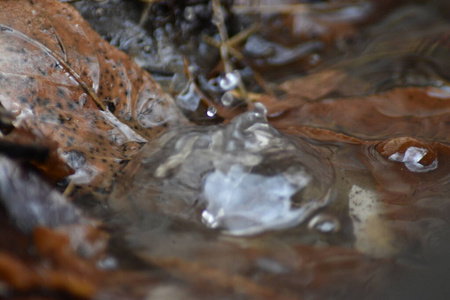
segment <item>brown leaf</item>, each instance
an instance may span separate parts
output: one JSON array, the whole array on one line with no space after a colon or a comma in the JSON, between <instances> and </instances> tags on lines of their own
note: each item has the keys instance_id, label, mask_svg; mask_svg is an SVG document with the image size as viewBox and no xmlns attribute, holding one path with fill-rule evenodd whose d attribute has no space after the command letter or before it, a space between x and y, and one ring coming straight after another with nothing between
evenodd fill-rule
<instances>
[{"instance_id":1,"label":"brown leaf","mask_svg":"<svg viewBox=\"0 0 450 300\"><path fill-rule=\"evenodd\" d=\"M98 191L107 192L116 174L122 170L127 161L134 157L147 140L153 138L179 117L170 98L165 95L146 73L141 70L123 53L115 49L100 38L71 6L53 0L31 1L9 1L1 0L0 5L0 51L2 58L0 62L0 92L1 104L8 110L14 113L17 119L16 125L39 129L46 136L59 144L60 154L77 173L71 177L73 182L79 184L89 184Z\"/></svg>"},{"instance_id":2,"label":"brown leaf","mask_svg":"<svg viewBox=\"0 0 450 300\"><path fill-rule=\"evenodd\" d=\"M10 254L0 251L0 277L13 288L20 291L30 291L40 289L44 289L52 291L60 291L82 298L91 298L96 292L96 277L92 273L100 273L91 265L89 266L74 254L67 250L69 240L63 236L48 229L38 229L38 235L43 237L38 237L37 240L44 238L48 240L56 239L56 241L61 242L55 249L54 253L45 253L45 259L50 259L58 253L66 252L66 259L69 259L78 264L82 264L86 266L81 273L78 269L70 269L70 265L57 265L45 263L45 260L35 262L30 264L26 264ZM42 236L45 232L46 236Z\"/></svg>"},{"instance_id":3,"label":"brown leaf","mask_svg":"<svg viewBox=\"0 0 450 300\"><path fill-rule=\"evenodd\" d=\"M20 128L16 128L10 133L0 140L0 151L7 156L31 163L34 166L51 181L55 182L64 178L74 173L73 169L68 166L59 156L57 151L58 145L56 142L44 136L36 130L32 131L30 129Z\"/></svg>"},{"instance_id":4,"label":"brown leaf","mask_svg":"<svg viewBox=\"0 0 450 300\"><path fill-rule=\"evenodd\" d=\"M382 93L367 96L342 98L325 98L319 101L307 101L295 95L288 95L280 102L276 102L277 108L281 115L271 120L271 124L280 129L291 127L297 127L308 126L335 131L361 139L370 139L374 140L403 135L425 139L438 139L442 141L448 141L448 125L450 118L450 103L444 99L450 98L448 94L436 95L436 89L431 87L425 88L408 87L395 89ZM269 106L269 111L273 108Z\"/></svg>"}]
</instances>

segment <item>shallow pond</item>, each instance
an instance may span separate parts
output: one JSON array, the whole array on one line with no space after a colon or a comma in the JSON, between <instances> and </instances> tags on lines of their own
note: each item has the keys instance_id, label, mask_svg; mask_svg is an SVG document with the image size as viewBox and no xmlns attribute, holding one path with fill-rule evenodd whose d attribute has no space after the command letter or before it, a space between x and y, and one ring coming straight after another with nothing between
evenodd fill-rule
<instances>
[{"instance_id":1,"label":"shallow pond","mask_svg":"<svg viewBox=\"0 0 450 300\"><path fill-rule=\"evenodd\" d=\"M261 12L259 21L268 21L271 29L252 35L241 46L250 67L264 75L275 95L263 94L261 85L249 91L262 94L257 99L260 103L237 106L243 113L237 114L222 100L227 91L237 87L220 89L220 81L227 73L201 81L202 73L195 82L190 78L174 79L177 68L168 70L164 62L156 62L162 84L168 78L182 87L173 92L181 107L194 122L219 116L212 124L225 120L223 124L204 126L185 125L173 128L144 147L133 176L120 177L107 204L104 220L112 235L111 252L116 247L123 249L123 256L115 258L126 266L128 257L137 257L141 265L156 266L174 274L180 281L171 281L150 292L146 299L184 298L189 299L445 299L450 293L450 289L445 283L450 273L450 209L449 194L450 154L448 129L450 122L449 25L444 3L405 5L382 13L375 24L366 25L372 11L384 6L376 1L363 1L359 4L324 10L319 6L313 11L286 16ZM276 39L277 27L293 26L297 40L287 41L284 30ZM203 70L196 53L190 56L192 64ZM235 9L245 11L245 1L239 1ZM329 47L327 39L335 39L338 48ZM205 105L204 95L194 86L211 97ZM273 7L280 9L294 1ZM333 24L342 31L332 32ZM309 29L309 38L301 31ZM245 71L239 71L245 83Z\"/></svg>"}]
</instances>

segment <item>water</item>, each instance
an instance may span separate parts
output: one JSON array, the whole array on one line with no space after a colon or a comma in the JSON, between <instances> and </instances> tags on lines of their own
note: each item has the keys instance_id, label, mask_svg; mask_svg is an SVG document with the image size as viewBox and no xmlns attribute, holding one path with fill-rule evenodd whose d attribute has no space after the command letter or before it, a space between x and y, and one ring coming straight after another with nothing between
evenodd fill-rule
<instances>
[{"instance_id":1,"label":"water","mask_svg":"<svg viewBox=\"0 0 450 300\"><path fill-rule=\"evenodd\" d=\"M340 223L338 219L330 215L324 214L318 214L312 218L311 219L308 224L308 228L316 230L320 232L327 233L331 233L336 232L340 230Z\"/></svg>"},{"instance_id":2,"label":"water","mask_svg":"<svg viewBox=\"0 0 450 300\"><path fill-rule=\"evenodd\" d=\"M139 258L152 263L168 262L178 272L186 272L187 276L243 292L247 297L257 299L274 297L324 299L421 299L425 298L444 299L448 291L447 285L450 243L450 208L449 195L450 153L448 127L450 117L448 77L445 67L449 61L447 41L448 24L438 18L435 11L406 7L369 30L368 34L376 36L353 53L339 58L310 75L291 80L279 86L283 93L277 101L268 101L231 120L226 125L175 128L146 147L142 165L133 177L122 180L108 204L111 210L119 214L125 227L121 237ZM260 38L245 45L256 56L269 56L272 45ZM405 19L423 29L412 32L402 23ZM319 46L304 49L290 48L303 56ZM213 270L221 273L221 280L207 280ZM403 45L401 53L387 51L396 46ZM226 108L231 100L226 98L220 100ZM258 288L250 285L245 280L257 282ZM412 41L420 41L421 47L414 47Z\"/></svg>"},{"instance_id":3,"label":"water","mask_svg":"<svg viewBox=\"0 0 450 300\"><path fill-rule=\"evenodd\" d=\"M247 235L294 226L302 222L314 212L331 201L331 193L329 187L333 179L333 171L325 158L311 146L301 141L283 135L268 124L265 116L266 110L262 104L256 104L254 109L235 118L227 125L176 129L161 137L157 144L149 147L150 151L145 154L144 163L135 187L128 195L135 195L133 202L149 201L160 207L161 211L182 217L188 211L194 208L196 212L194 221L233 235ZM181 206L175 210L168 209L176 202ZM171 197L166 195L175 195L179 199L172 203ZM158 200L154 197L154 193L160 194ZM139 189L139 195L134 194ZM145 181L138 180L145 177Z\"/></svg>"},{"instance_id":4,"label":"water","mask_svg":"<svg viewBox=\"0 0 450 300\"><path fill-rule=\"evenodd\" d=\"M234 97L230 92L226 92L221 98L221 103L225 106L230 106L234 101Z\"/></svg>"},{"instance_id":5,"label":"water","mask_svg":"<svg viewBox=\"0 0 450 300\"><path fill-rule=\"evenodd\" d=\"M216 114L217 112L217 110L214 106L210 106L207 108L207 112L206 113L208 117L214 117Z\"/></svg>"}]
</instances>

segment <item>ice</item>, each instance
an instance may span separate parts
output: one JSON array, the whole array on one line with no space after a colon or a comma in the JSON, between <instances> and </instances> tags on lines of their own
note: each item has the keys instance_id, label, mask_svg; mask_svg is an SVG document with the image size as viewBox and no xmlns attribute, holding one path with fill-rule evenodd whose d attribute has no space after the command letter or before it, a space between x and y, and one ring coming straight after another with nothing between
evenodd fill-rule
<instances>
[{"instance_id":1,"label":"ice","mask_svg":"<svg viewBox=\"0 0 450 300\"><path fill-rule=\"evenodd\" d=\"M431 171L436 169L438 165L438 160L436 159L429 165L424 165L420 163L422 159L428 152L428 150L424 148L414 147L409 147L404 154L397 152L389 156L389 160L399 162L403 162L409 171L421 173Z\"/></svg>"},{"instance_id":2,"label":"ice","mask_svg":"<svg viewBox=\"0 0 450 300\"><path fill-rule=\"evenodd\" d=\"M45 182L36 174L28 170L22 169L20 165L8 158L0 156L0 201L2 208L7 212L8 218L24 232L31 233L36 226L41 226L54 227L66 225L77 224L84 222L81 214L76 207L65 199L62 195Z\"/></svg>"},{"instance_id":3,"label":"ice","mask_svg":"<svg viewBox=\"0 0 450 300\"><path fill-rule=\"evenodd\" d=\"M184 18L188 21L194 21L196 17L196 15L195 11L193 7L186 7L183 14Z\"/></svg>"},{"instance_id":4,"label":"ice","mask_svg":"<svg viewBox=\"0 0 450 300\"><path fill-rule=\"evenodd\" d=\"M69 176L69 178L73 183L78 184L87 184L91 182L98 174L99 170L92 165L92 164L88 162L84 154L78 151L73 150L66 152L62 152L61 155L66 162L71 168L75 170L75 173Z\"/></svg>"},{"instance_id":5,"label":"ice","mask_svg":"<svg viewBox=\"0 0 450 300\"><path fill-rule=\"evenodd\" d=\"M224 228L235 235L252 234L261 232L267 229L276 229L298 224L303 220L305 213L303 209L291 209L291 197L308 183L310 179L307 174L303 174L305 181L298 184L292 184L283 175L265 176L246 172L242 167L236 165L231 167L227 174L217 170L206 177L203 195L207 202L207 206L202 214L203 222L208 226L214 228Z\"/></svg>"},{"instance_id":6,"label":"ice","mask_svg":"<svg viewBox=\"0 0 450 300\"><path fill-rule=\"evenodd\" d=\"M311 216L318 209L326 205L330 199L329 187L333 181L334 173L327 159L321 156L306 142L285 136L267 123L266 116L267 111L263 104L256 103L253 110L238 116L226 125L198 127L185 127L170 131L158 140L159 146L151 145L152 151L146 154L144 161L151 177L160 182L164 189L163 194L173 196L170 201L181 198L187 203L186 207L198 206L199 221L209 227L222 230L231 235L250 235L269 230L295 226Z\"/></svg>"},{"instance_id":7,"label":"ice","mask_svg":"<svg viewBox=\"0 0 450 300\"><path fill-rule=\"evenodd\" d=\"M176 97L177 104L183 108L188 110L191 111L196 111L201 100L200 96L196 93L195 88L195 84L191 83Z\"/></svg>"}]
</instances>

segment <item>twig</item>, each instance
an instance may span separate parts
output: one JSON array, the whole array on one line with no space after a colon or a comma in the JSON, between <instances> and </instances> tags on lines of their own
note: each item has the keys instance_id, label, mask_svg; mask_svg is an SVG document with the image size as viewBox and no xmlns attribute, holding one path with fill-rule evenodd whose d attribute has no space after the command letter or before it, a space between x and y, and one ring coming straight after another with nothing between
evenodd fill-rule
<instances>
[{"instance_id":1,"label":"twig","mask_svg":"<svg viewBox=\"0 0 450 300\"><path fill-rule=\"evenodd\" d=\"M228 39L228 35L227 30L225 25L223 11L219 0L213 0L212 5L214 14L213 18L213 22L218 29L221 41L220 49L220 53L222 60L224 64L225 72L228 73L232 72L233 69L230 64L228 58L228 47L225 45Z\"/></svg>"},{"instance_id":2,"label":"twig","mask_svg":"<svg viewBox=\"0 0 450 300\"><path fill-rule=\"evenodd\" d=\"M205 42L219 49L221 48L221 43L208 36L204 35L203 38ZM229 54L230 54L240 60L243 60L244 58L244 57L239 51L234 48L230 46L228 46L227 45Z\"/></svg>"}]
</instances>

